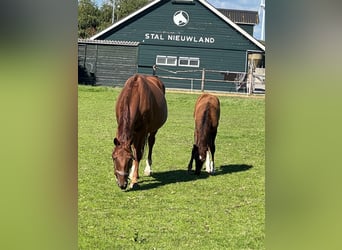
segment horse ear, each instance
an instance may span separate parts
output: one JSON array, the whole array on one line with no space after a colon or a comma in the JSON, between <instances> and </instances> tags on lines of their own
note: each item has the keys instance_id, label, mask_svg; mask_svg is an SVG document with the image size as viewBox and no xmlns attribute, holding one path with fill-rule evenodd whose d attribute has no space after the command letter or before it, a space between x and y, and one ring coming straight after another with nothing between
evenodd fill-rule
<instances>
[{"instance_id":1,"label":"horse ear","mask_svg":"<svg viewBox=\"0 0 342 250\"><path fill-rule=\"evenodd\" d=\"M115 137L113 141L115 146L121 145L120 144L117 138Z\"/></svg>"}]
</instances>

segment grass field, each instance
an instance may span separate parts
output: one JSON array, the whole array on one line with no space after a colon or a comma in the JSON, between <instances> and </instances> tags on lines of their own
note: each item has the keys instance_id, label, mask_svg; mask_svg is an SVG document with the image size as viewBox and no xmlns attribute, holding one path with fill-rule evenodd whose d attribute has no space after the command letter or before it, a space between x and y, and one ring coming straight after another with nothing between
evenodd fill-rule
<instances>
[{"instance_id":1,"label":"grass field","mask_svg":"<svg viewBox=\"0 0 342 250\"><path fill-rule=\"evenodd\" d=\"M226 96L219 96L221 104L221 117L216 142L215 166L217 173L213 176L209 176L203 170L200 177L187 174L187 166L192 148L194 127L193 110L198 94L176 93L166 92L169 113L167 122L158 132L153 153L153 168L154 174L150 177L142 176L146 157L142 160L140 170L139 189L135 190L121 191L114 179L112 157L113 141L116 131L116 122L114 114L115 101L121 89L79 86L78 103L78 235L78 249L265 249L264 241L265 237L265 119L264 110L265 100L261 98L250 98Z\"/></svg>"}]
</instances>

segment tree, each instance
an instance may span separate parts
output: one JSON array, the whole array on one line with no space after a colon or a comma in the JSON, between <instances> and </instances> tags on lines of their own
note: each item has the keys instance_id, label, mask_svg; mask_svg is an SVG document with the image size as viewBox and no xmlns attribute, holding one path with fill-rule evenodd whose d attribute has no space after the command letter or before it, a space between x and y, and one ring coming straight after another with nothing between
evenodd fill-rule
<instances>
[{"instance_id":1,"label":"tree","mask_svg":"<svg viewBox=\"0 0 342 250\"><path fill-rule=\"evenodd\" d=\"M113 9L112 2L111 4L109 0L109 2L105 3L101 6L100 11L99 22L100 20L99 31L100 31L108 27L112 24L112 15Z\"/></svg>"},{"instance_id":2,"label":"tree","mask_svg":"<svg viewBox=\"0 0 342 250\"><path fill-rule=\"evenodd\" d=\"M118 3L118 18L121 19L129 15L139 9L146 5L146 4L151 1L145 0L120 0Z\"/></svg>"},{"instance_id":3,"label":"tree","mask_svg":"<svg viewBox=\"0 0 342 250\"><path fill-rule=\"evenodd\" d=\"M97 33L98 27L100 24L99 18L98 18L100 14L99 10L95 4L92 0L79 0L78 3L78 37L81 38L88 38Z\"/></svg>"},{"instance_id":4,"label":"tree","mask_svg":"<svg viewBox=\"0 0 342 250\"><path fill-rule=\"evenodd\" d=\"M104 29L112 25L113 0L107 0L99 9L95 4L94 0L78 0L78 38L88 38L94 35ZM151 0L115 0L115 13L114 20L116 21L125 17L146 5Z\"/></svg>"}]
</instances>

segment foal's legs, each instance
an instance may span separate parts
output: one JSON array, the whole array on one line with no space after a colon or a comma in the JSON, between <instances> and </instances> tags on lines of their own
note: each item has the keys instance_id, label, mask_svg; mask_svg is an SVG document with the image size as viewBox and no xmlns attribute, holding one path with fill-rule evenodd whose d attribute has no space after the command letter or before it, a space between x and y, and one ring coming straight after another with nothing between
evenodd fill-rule
<instances>
[{"instance_id":1,"label":"foal's legs","mask_svg":"<svg viewBox=\"0 0 342 250\"><path fill-rule=\"evenodd\" d=\"M217 134L217 130L215 130L212 134L212 139L210 143L210 150L212 158L212 161L210 163L210 169L212 174L216 173L215 172L214 161L215 149L216 151L215 143L215 139Z\"/></svg>"},{"instance_id":2,"label":"foal's legs","mask_svg":"<svg viewBox=\"0 0 342 250\"><path fill-rule=\"evenodd\" d=\"M150 176L152 172L152 152L155 141L155 136L157 132L156 130L155 132L151 132L148 138L148 144L149 148L148 155L148 159L146 161L146 166L144 170L144 175L146 176Z\"/></svg>"},{"instance_id":3,"label":"foal's legs","mask_svg":"<svg viewBox=\"0 0 342 250\"><path fill-rule=\"evenodd\" d=\"M193 162L196 148L196 145L193 145L192 152L191 151L191 156L190 160L188 164L188 172L190 173L192 169Z\"/></svg>"}]
</instances>

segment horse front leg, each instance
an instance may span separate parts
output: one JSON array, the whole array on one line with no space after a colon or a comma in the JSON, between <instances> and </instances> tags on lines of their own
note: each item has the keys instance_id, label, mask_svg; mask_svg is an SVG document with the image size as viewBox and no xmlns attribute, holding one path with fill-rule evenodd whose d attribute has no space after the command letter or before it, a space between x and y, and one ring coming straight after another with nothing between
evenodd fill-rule
<instances>
[{"instance_id":1,"label":"horse front leg","mask_svg":"<svg viewBox=\"0 0 342 250\"><path fill-rule=\"evenodd\" d=\"M151 132L148 138L148 144L149 148L148 157L146 161L146 166L144 170L144 175L146 176L150 176L152 173L152 153L153 147L155 143L155 136L157 132L153 132L152 134Z\"/></svg>"},{"instance_id":2,"label":"horse front leg","mask_svg":"<svg viewBox=\"0 0 342 250\"><path fill-rule=\"evenodd\" d=\"M131 180L130 184L130 188L133 188L139 184L137 184L139 177L139 164L142 157L143 151L143 142L140 141L142 140L138 140L135 144L134 142L133 145L134 158L130 174L129 176Z\"/></svg>"},{"instance_id":3,"label":"horse front leg","mask_svg":"<svg viewBox=\"0 0 342 250\"><path fill-rule=\"evenodd\" d=\"M139 162L135 160L134 159L130 175L130 180L131 178L130 184L130 188L134 188L137 184L139 176L138 173L139 166Z\"/></svg>"},{"instance_id":4,"label":"horse front leg","mask_svg":"<svg viewBox=\"0 0 342 250\"><path fill-rule=\"evenodd\" d=\"M196 145L194 144L192 149L191 156L190 160L188 164L188 173L190 173L192 169L194 157L195 157L196 147Z\"/></svg>"}]
</instances>

